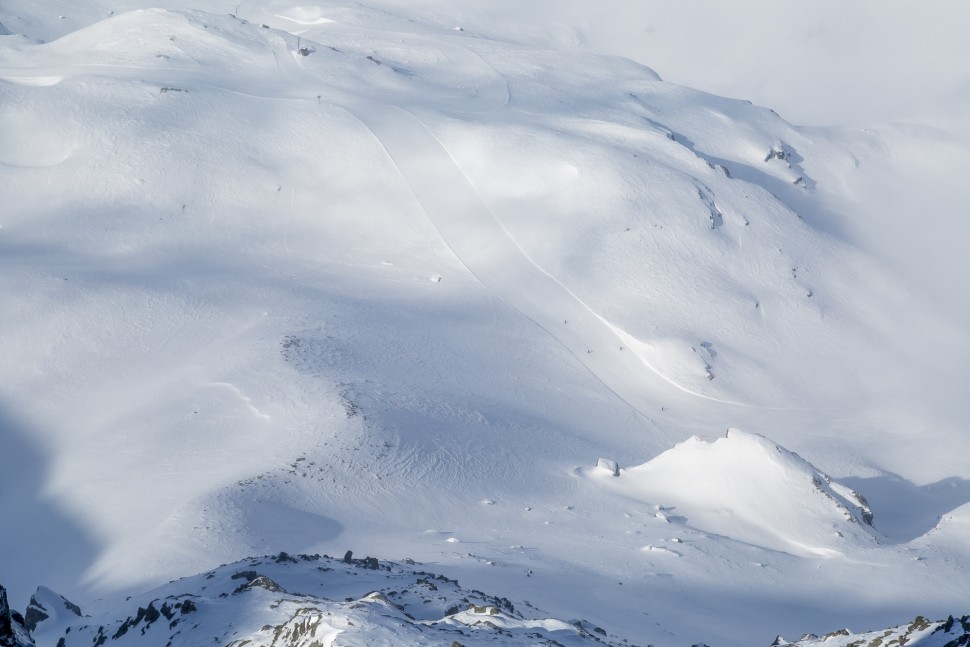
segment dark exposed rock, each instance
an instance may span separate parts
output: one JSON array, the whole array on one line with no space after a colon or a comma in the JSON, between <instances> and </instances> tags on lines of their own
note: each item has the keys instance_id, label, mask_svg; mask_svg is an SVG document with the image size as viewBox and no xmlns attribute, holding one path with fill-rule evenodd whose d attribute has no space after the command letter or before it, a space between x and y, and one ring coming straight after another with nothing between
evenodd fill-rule
<instances>
[{"instance_id":1,"label":"dark exposed rock","mask_svg":"<svg viewBox=\"0 0 970 647\"><path fill-rule=\"evenodd\" d=\"M279 592L283 590L275 581L265 576L259 575L250 581L238 587L233 593L233 595L255 588L262 588L271 592Z\"/></svg>"},{"instance_id":2,"label":"dark exposed rock","mask_svg":"<svg viewBox=\"0 0 970 647\"><path fill-rule=\"evenodd\" d=\"M246 579L247 582L250 582L259 576L258 572L251 570L247 570L245 571L241 571L236 573L231 576L231 579Z\"/></svg>"},{"instance_id":3,"label":"dark exposed rock","mask_svg":"<svg viewBox=\"0 0 970 647\"><path fill-rule=\"evenodd\" d=\"M951 614L943 624L936 628L933 633L942 632L943 636L951 639L942 646L944 647L967 647L970 643L970 615L965 615L957 620Z\"/></svg>"},{"instance_id":4,"label":"dark exposed rock","mask_svg":"<svg viewBox=\"0 0 970 647\"><path fill-rule=\"evenodd\" d=\"M25 621L25 625L29 631L34 631L39 623L46 620L50 617L43 609L42 607L34 606L32 598L31 605L26 609Z\"/></svg>"},{"instance_id":5,"label":"dark exposed rock","mask_svg":"<svg viewBox=\"0 0 970 647\"><path fill-rule=\"evenodd\" d=\"M119 626L112 638L117 639L126 634L128 630L134 628L144 621L145 625L141 630L143 635L145 630L157 621L161 616L161 612L155 607L154 602L150 602L146 608L139 607L134 618L129 618Z\"/></svg>"},{"instance_id":6,"label":"dark exposed rock","mask_svg":"<svg viewBox=\"0 0 970 647\"><path fill-rule=\"evenodd\" d=\"M8 602L5 588L0 585L0 647L33 647L33 642L28 631L24 625L23 617L18 613L10 609Z\"/></svg>"}]
</instances>

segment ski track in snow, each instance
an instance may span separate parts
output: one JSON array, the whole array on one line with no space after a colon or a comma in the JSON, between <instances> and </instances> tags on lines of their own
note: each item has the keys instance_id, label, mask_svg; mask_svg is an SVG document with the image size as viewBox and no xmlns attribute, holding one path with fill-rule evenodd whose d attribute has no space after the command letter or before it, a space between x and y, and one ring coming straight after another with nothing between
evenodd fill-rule
<instances>
[{"instance_id":1,"label":"ski track in snow","mask_svg":"<svg viewBox=\"0 0 970 647\"><path fill-rule=\"evenodd\" d=\"M474 277L527 318L558 340L596 379L647 421L655 393L662 393L666 401L697 407L710 404L749 407L753 405L715 398L691 391L655 369L634 347L643 344L593 310L563 284L533 261L522 249L480 197L476 189L440 141L410 108L393 104L394 96L383 96L384 102L366 101L354 96L339 97L340 91L328 90L328 103L345 110L368 128L390 157L443 240ZM510 101L508 83L494 68L467 47L456 45L442 49L451 64L477 71L473 98L433 97L433 105L464 113L485 113L503 109ZM671 434L655 426L660 448L682 437L684 429ZM716 426L723 421L723 412L716 407L708 410L710 422ZM310 76L297 52L290 52L297 69ZM397 37L410 35L383 31L384 35ZM441 49L440 40L430 44Z\"/></svg>"},{"instance_id":2,"label":"ski track in snow","mask_svg":"<svg viewBox=\"0 0 970 647\"><path fill-rule=\"evenodd\" d=\"M436 138L413 114L401 108L358 103L354 107L343 106L366 125L386 150L445 242L463 264L479 281L561 343L602 383L619 398L648 419L648 393L655 390L670 391L667 382L642 362L634 352L621 350L625 342L613 332L610 325L552 276L540 268L523 252L482 201L473 187Z\"/></svg>"},{"instance_id":3,"label":"ski track in snow","mask_svg":"<svg viewBox=\"0 0 970 647\"><path fill-rule=\"evenodd\" d=\"M450 151L436 133L436 117L442 114L466 119L507 108L511 97L507 79L457 36L431 38L390 30L353 26L354 30L434 50L444 71L461 70L461 84L429 75L421 81L441 82L441 90L416 96L411 86L396 91L368 85L337 87L299 50L298 32L321 41L332 23L317 7L300 7L284 2L260 3L259 13L275 28L280 20L291 34L273 34L265 43L275 58L277 70L250 78L239 70L213 72L189 67L73 62L56 65L0 67L0 79L17 85L42 87L88 76L161 86L162 90L221 91L265 99L295 101L349 114L366 129L396 169L438 235L473 278L567 350L601 384L631 408L646 425L642 447L660 450L698 430L720 428L742 409L760 412L790 410L722 400L689 390L649 363L646 345L602 315L532 257L497 216L461 163L457 147ZM475 482L463 472L472 461L467 449L429 436L436 464L429 466L415 447L396 449L383 474L405 474L398 481L455 487ZM253 533L279 541L306 541L340 535L341 523L282 502L258 503L245 510L244 520L258 527ZM677 550L635 539L597 536L599 550L636 552L638 560L658 555L662 563L681 556L685 575L700 549L676 539ZM381 518L386 499L395 495L389 479L360 486L357 504L361 515ZM217 380L204 383L259 420L272 417L246 394L248 384ZM662 403L692 412L688 418L655 421L654 410ZM710 189L697 188L715 226L722 215ZM798 542L799 551L825 558L844 554L833 549ZM550 516L559 533L568 534L585 522ZM458 528L463 544L495 544L495 539L478 541L471 529ZM704 546L713 561L728 537L711 535L714 539ZM347 465L348 472L363 472L372 465L361 457ZM683 533L689 520L672 522L672 532ZM520 549L489 547L492 552L519 555ZM491 462L486 472L503 459L501 453L478 463ZM237 6L236 15L257 5L253 0ZM762 546L743 543L735 535L732 540L755 552ZM39 161L55 165L64 160L54 156ZM545 551L554 545L545 539L536 541ZM496 505L490 491L481 504ZM419 401L412 409L419 414L427 404ZM448 415L466 414L457 404ZM363 57L362 52L338 53L334 55ZM856 552L843 559L861 563ZM300 533L279 528L300 525ZM576 565L563 562L561 572ZM881 567L891 563L874 561L870 564ZM642 506L662 502L649 498ZM367 56L377 66L386 64ZM445 540L458 544L458 536Z\"/></svg>"},{"instance_id":4,"label":"ski track in snow","mask_svg":"<svg viewBox=\"0 0 970 647\"><path fill-rule=\"evenodd\" d=\"M0 79L30 85L51 85L70 77L110 70L112 76L177 86L189 81L254 97L319 101L325 95L328 103L351 114L371 132L388 154L444 241L476 279L557 340L603 385L648 421L658 393L667 401L698 409L706 406L708 421L717 428L724 420L723 406L772 409L713 397L692 391L656 370L636 348L645 345L593 310L553 276L529 258L494 215L439 140L409 108L395 105L396 95L376 92L370 102L332 87L316 92L315 88L328 83L308 71L295 43L285 42L285 48L273 49L281 80L256 84L247 77L178 68L76 63L66 67L24 70L0 68ZM463 113L485 113L506 107L510 97L507 81L483 59L467 47L417 38L405 33L369 30L393 38L403 37L439 49L451 65L475 71L474 97L434 97L427 103ZM662 448L683 437L685 430L669 433L656 426L654 431L664 437L655 447ZM288 21L300 22L269 9L261 13Z\"/></svg>"},{"instance_id":5,"label":"ski track in snow","mask_svg":"<svg viewBox=\"0 0 970 647\"><path fill-rule=\"evenodd\" d=\"M38 79L61 79L110 71L112 77L182 87L188 82L254 97L320 102L324 96L327 104L347 111L371 131L399 170L443 240L476 279L561 343L599 381L646 420L653 420L648 412L658 392L668 401L691 406L697 414L705 405L709 422L717 428L725 418L720 406L753 406L694 393L654 369L634 348L636 340L590 308L558 280L532 261L508 233L440 142L412 111L416 108L394 105L401 97L374 91L369 101L331 86L308 71L294 43L281 39L273 53L277 62L280 80L255 82L244 76L171 67L78 63L55 68L30 69L0 68L0 79L23 82ZM476 71L473 97L432 97L427 104L464 113L483 113L501 109L509 103L509 88L504 78L469 48L430 40L426 43L440 50L450 64ZM658 450L683 437L687 430L665 431L654 425ZM405 35L381 30L370 30L390 37Z\"/></svg>"}]
</instances>

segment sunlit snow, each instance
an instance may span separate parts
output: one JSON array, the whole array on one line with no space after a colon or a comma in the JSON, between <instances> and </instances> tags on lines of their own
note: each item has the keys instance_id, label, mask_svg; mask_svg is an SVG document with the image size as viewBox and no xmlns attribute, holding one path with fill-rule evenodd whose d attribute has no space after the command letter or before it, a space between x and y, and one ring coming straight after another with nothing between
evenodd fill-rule
<instances>
[{"instance_id":1,"label":"sunlit snow","mask_svg":"<svg viewBox=\"0 0 970 647\"><path fill-rule=\"evenodd\" d=\"M966 11L958 8L939 34L926 30L940 2L920 14L871 2L785 9L763 1L746 10L702 1L690 13L655 3L509 2L88 0L41 0L0 6L0 123L0 513L0 580L19 609L39 584L97 611L132 593L256 554L359 552L394 560L410 557L466 585L535 604L556 619L585 618L617 639L656 645L748 645L846 626L857 632L965 612L970 518L967 298L958 262L969 239L961 176L970 159L965 127L967 43L954 35ZM900 93L884 82L890 67L913 54L927 72ZM895 59L873 59L891 37Z\"/></svg>"}]
</instances>

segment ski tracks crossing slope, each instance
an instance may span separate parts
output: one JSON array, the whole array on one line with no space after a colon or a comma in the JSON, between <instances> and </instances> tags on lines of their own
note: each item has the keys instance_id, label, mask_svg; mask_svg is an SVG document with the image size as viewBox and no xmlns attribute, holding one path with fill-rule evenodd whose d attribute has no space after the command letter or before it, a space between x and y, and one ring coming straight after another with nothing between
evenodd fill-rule
<instances>
[{"instance_id":1,"label":"ski tracks crossing slope","mask_svg":"<svg viewBox=\"0 0 970 647\"><path fill-rule=\"evenodd\" d=\"M726 405L738 405L688 391L655 370L632 345L635 340L591 309L578 296L533 261L497 219L442 143L414 113L427 110L479 115L501 109L509 103L508 81L476 52L458 42L424 41L437 49L450 66L458 66L471 84L454 93L428 97L377 90L363 94L339 88L313 73L288 39L279 39L271 46L277 62L278 79L244 79L231 74L195 70L76 62L56 69L0 70L9 82L36 83L38 78L55 80L81 74L104 74L165 82L190 81L255 96L320 101L350 113L372 133L399 171L446 245L477 280L561 343L603 385L644 418L652 429L657 451L695 432L665 421L662 429L654 420L662 404L692 408L695 423L724 426Z\"/></svg>"},{"instance_id":2,"label":"ski tracks crossing slope","mask_svg":"<svg viewBox=\"0 0 970 647\"><path fill-rule=\"evenodd\" d=\"M613 327L565 286L531 260L494 215L442 144L414 114L404 108L364 102L341 106L360 120L377 138L401 173L428 217L447 245L477 280L557 340L588 369L591 374L626 404L652 423L659 396L666 402L690 400L693 407L704 397L681 390L651 368L630 348ZM658 443L666 444L680 439L680 434L670 436L653 424Z\"/></svg>"},{"instance_id":3,"label":"ski tracks crossing slope","mask_svg":"<svg viewBox=\"0 0 970 647\"><path fill-rule=\"evenodd\" d=\"M434 43L451 65L460 65L474 81L471 95L431 97L413 105L379 92L366 99L333 88L326 102L351 114L373 134L397 169L446 245L478 281L562 344L600 383L641 416L651 430L657 452L697 431L665 421L662 427L654 420L661 404L692 408L695 421L716 428L723 427L728 408L751 406L722 400L689 391L660 373L630 344L636 340L591 309L577 295L532 260L497 219L447 149L415 113L427 109L434 111L446 110L461 114L483 114L504 108L510 100L507 80L475 52L459 43Z\"/></svg>"}]
</instances>

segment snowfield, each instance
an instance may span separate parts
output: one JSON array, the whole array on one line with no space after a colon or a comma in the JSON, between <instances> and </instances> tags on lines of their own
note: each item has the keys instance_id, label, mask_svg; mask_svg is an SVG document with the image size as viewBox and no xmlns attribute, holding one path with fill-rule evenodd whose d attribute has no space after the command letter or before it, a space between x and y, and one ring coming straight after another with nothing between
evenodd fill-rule
<instances>
[{"instance_id":1,"label":"snowfield","mask_svg":"<svg viewBox=\"0 0 970 647\"><path fill-rule=\"evenodd\" d=\"M793 101L813 126L794 125L758 101L775 98L771 65L748 65L751 49L724 47L738 80L714 84L706 56L689 60L678 41L682 9L621 2L596 14L582 3L375 2L45 0L0 7L0 506L0 582L20 609L38 585L49 586L96 616L121 620L119 601L171 580L260 554L361 552L392 560L412 559L465 585L534 604L547 615L489 620L527 645L531 630L580 645L594 638L658 645L750 645L846 626L856 633L966 612L970 512L967 297L956 263L969 240L960 174L970 161L962 71L970 53L953 26L968 12L957 8L939 34L921 29L942 10L932 2L917 19L901 9L852 33L840 19L883 11L872 2L848 10L824 2L807 23L784 22L795 35L818 28L797 56L819 64ZM811 104L821 73L835 65L823 49L854 37L881 49L888 34L927 61L926 75L896 104L873 71L874 99ZM751 43L780 11L755 4L762 19L717 36L718 5L705 6L696 35L712 45ZM400 616L394 625L374 620L355 640L421 644L424 629ZM217 643L230 645L236 630L268 638L215 611ZM345 626L327 619L321 644L352 644ZM64 636L62 628L34 634L41 646ZM553 619L581 617L605 635ZM702 90L667 81L667 67ZM850 59L866 81L866 57Z\"/></svg>"}]
</instances>

